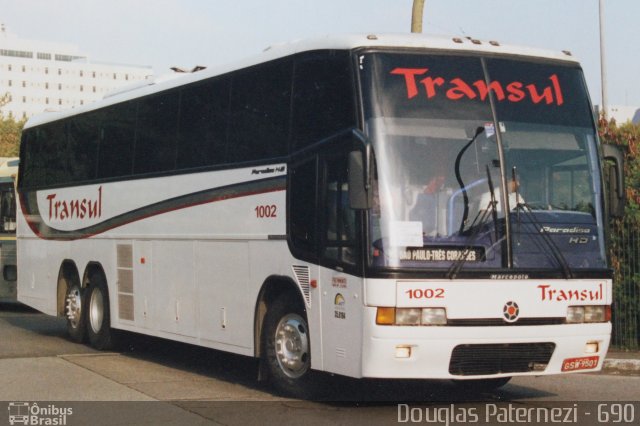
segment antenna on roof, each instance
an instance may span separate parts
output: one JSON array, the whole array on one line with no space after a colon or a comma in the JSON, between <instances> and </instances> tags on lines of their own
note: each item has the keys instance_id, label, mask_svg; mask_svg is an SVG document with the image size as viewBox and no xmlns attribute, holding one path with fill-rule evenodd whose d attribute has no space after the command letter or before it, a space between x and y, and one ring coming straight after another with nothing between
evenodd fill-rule
<instances>
[{"instance_id":1,"label":"antenna on roof","mask_svg":"<svg viewBox=\"0 0 640 426\"><path fill-rule=\"evenodd\" d=\"M178 73L193 73L206 69L206 66L203 66L197 65L190 70L178 67L171 67L170 69L175 72Z\"/></svg>"}]
</instances>

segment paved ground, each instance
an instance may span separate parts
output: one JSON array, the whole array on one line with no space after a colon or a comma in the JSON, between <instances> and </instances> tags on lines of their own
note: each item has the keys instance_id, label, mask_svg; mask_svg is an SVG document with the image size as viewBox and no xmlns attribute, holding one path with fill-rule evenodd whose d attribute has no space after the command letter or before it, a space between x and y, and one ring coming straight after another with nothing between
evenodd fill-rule
<instances>
[{"instance_id":1,"label":"paved ground","mask_svg":"<svg viewBox=\"0 0 640 426\"><path fill-rule=\"evenodd\" d=\"M637 353L611 352L605 373L515 378L502 389L491 393L471 394L447 382L358 380L326 376L330 400L339 402L303 402L279 397L255 380L258 365L253 359L169 341L139 336L126 339L118 352L104 353L66 340L65 321L43 315L25 308L0 307L0 402L24 401L44 407L51 406L74 409L72 419L66 424L306 424L388 424L397 422L400 404L418 404L436 409L474 407L480 404L515 404L528 407L540 404L572 404L576 401L640 401L640 372L634 369L640 360ZM0 425L7 424L8 412L0 404ZM633 407L640 418L640 403Z\"/></svg>"}]
</instances>

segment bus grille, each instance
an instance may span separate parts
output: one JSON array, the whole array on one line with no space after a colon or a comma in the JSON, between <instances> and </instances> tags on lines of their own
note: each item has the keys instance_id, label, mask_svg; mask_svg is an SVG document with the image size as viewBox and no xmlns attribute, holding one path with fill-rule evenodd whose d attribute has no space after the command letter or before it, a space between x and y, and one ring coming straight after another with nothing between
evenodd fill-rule
<instances>
[{"instance_id":1,"label":"bus grille","mask_svg":"<svg viewBox=\"0 0 640 426\"><path fill-rule=\"evenodd\" d=\"M470 344L456 346L452 353L449 369L450 374L464 376L541 371L545 369L555 349L555 344L550 342L542 343L483 344Z\"/></svg>"}]
</instances>

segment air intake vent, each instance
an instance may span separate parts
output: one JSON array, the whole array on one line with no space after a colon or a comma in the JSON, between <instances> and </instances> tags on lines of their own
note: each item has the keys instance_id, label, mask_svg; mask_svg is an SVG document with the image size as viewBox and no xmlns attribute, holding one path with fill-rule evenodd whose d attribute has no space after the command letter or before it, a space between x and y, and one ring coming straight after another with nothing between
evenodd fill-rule
<instances>
[{"instance_id":1,"label":"air intake vent","mask_svg":"<svg viewBox=\"0 0 640 426\"><path fill-rule=\"evenodd\" d=\"M293 270L296 280L302 291L307 305L309 307L311 306L310 297L310 272L309 267L305 266L294 265L292 266Z\"/></svg>"},{"instance_id":2,"label":"air intake vent","mask_svg":"<svg viewBox=\"0 0 640 426\"><path fill-rule=\"evenodd\" d=\"M132 245L128 244L117 244L117 276L118 306L118 313L119 319L131 321L134 321L134 297L133 268L133 252Z\"/></svg>"},{"instance_id":3,"label":"air intake vent","mask_svg":"<svg viewBox=\"0 0 640 426\"><path fill-rule=\"evenodd\" d=\"M547 365L555 349L555 344L551 342L544 342L540 343L530 343L459 345L454 348L450 361L449 372L453 375L467 376L540 371L540 368Z\"/></svg>"}]
</instances>

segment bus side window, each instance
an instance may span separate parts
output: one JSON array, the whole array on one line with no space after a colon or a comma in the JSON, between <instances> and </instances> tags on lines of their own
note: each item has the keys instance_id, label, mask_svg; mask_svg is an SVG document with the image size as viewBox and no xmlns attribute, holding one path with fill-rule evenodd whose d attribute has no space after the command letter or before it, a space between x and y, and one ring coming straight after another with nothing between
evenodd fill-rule
<instances>
[{"instance_id":1,"label":"bus side window","mask_svg":"<svg viewBox=\"0 0 640 426\"><path fill-rule=\"evenodd\" d=\"M177 169L185 169L222 164L226 163L225 152L227 134L230 85L230 77L222 77L185 87L182 92L179 123L179 135L177 159Z\"/></svg>"},{"instance_id":2,"label":"bus side window","mask_svg":"<svg viewBox=\"0 0 640 426\"><path fill-rule=\"evenodd\" d=\"M135 101L129 101L124 103L115 105L100 115L102 124L101 129L101 137L98 156L98 178L111 178L129 175L132 173L133 159L133 150L135 134L136 112L136 106Z\"/></svg>"},{"instance_id":3,"label":"bus side window","mask_svg":"<svg viewBox=\"0 0 640 426\"><path fill-rule=\"evenodd\" d=\"M178 107L179 93L175 90L158 95L146 97L140 100L138 104L134 158L134 174L140 174L175 170L178 117Z\"/></svg>"},{"instance_id":4,"label":"bus side window","mask_svg":"<svg viewBox=\"0 0 640 426\"><path fill-rule=\"evenodd\" d=\"M290 185L288 193L289 201L289 233L294 255L298 257L312 261L317 257L317 245L318 241L317 228L317 160L314 158L292 166L290 170Z\"/></svg>"},{"instance_id":5,"label":"bus side window","mask_svg":"<svg viewBox=\"0 0 640 426\"><path fill-rule=\"evenodd\" d=\"M306 147L335 134L341 130L355 126L356 122L353 88L349 56L347 52L323 51L306 54L295 61L293 101L292 136L292 150L295 151Z\"/></svg>"},{"instance_id":6,"label":"bus side window","mask_svg":"<svg viewBox=\"0 0 640 426\"><path fill-rule=\"evenodd\" d=\"M325 205L323 209L326 213L324 231L323 256L326 260L335 261L339 263L355 264L356 234L356 218L355 211L349 207L349 190L347 168L347 155L331 156L325 160L325 170L324 199Z\"/></svg>"},{"instance_id":7,"label":"bus side window","mask_svg":"<svg viewBox=\"0 0 640 426\"><path fill-rule=\"evenodd\" d=\"M292 62L289 58L264 64L236 73L233 77L232 83L227 147L225 155L230 162L236 163L261 160L286 156L289 131L290 114Z\"/></svg>"}]
</instances>

